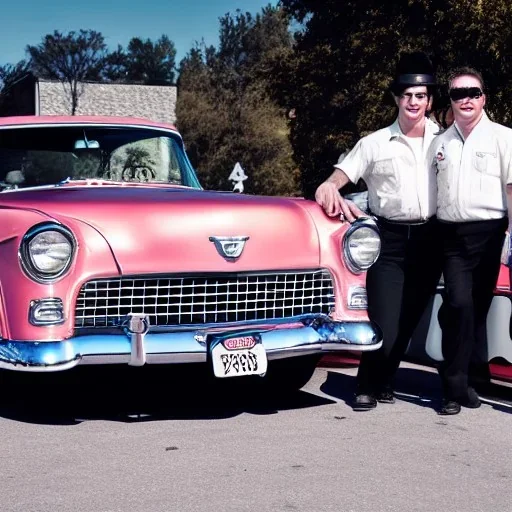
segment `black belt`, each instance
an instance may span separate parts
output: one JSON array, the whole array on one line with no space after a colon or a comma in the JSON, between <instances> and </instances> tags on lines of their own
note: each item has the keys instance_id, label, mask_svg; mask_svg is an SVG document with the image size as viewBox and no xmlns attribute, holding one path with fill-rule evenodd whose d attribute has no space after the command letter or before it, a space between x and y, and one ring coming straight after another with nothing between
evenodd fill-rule
<instances>
[{"instance_id":1,"label":"black belt","mask_svg":"<svg viewBox=\"0 0 512 512\"><path fill-rule=\"evenodd\" d=\"M439 219L439 223L443 225L451 225L455 226L462 225L482 225L495 223L498 224L509 217L505 216L500 218L486 219L479 219L464 221L451 221Z\"/></svg>"},{"instance_id":2,"label":"black belt","mask_svg":"<svg viewBox=\"0 0 512 512\"><path fill-rule=\"evenodd\" d=\"M415 219L407 220L392 220L384 218L385 217L376 216L378 223L407 227L408 226L420 226L424 225L428 223L436 218L435 214L434 216L430 217L426 219L422 219L414 220Z\"/></svg>"}]
</instances>

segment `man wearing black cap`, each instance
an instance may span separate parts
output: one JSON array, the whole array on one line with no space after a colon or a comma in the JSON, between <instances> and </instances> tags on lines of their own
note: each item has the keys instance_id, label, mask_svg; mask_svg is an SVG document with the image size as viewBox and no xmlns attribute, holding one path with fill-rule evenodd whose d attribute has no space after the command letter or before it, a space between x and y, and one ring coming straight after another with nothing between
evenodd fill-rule
<instances>
[{"instance_id":1,"label":"man wearing black cap","mask_svg":"<svg viewBox=\"0 0 512 512\"><path fill-rule=\"evenodd\" d=\"M377 403L394 403L392 382L412 334L439 280L440 268L436 219L436 175L428 165L426 156L428 148L439 128L425 116L432 106L433 89L436 84L431 63L425 53L415 52L401 56L391 90L398 109L398 116L393 124L362 138L323 184L318 187L315 198L329 216L338 216L350 222L364 214L352 203L344 199L338 192L350 181L356 184L361 177L367 183L369 208L377 218L382 240L381 254L367 274L368 313L371 320L377 323L383 331L383 347L376 351L363 353L357 377L357 388L353 406L354 410L367 410L376 407Z\"/></svg>"}]
</instances>

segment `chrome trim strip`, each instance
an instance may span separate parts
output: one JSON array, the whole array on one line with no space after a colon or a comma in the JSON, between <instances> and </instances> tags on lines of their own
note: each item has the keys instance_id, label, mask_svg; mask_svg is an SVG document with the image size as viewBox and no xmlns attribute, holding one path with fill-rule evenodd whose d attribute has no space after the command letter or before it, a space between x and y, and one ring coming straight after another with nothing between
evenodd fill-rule
<instances>
[{"instance_id":1,"label":"chrome trim strip","mask_svg":"<svg viewBox=\"0 0 512 512\"><path fill-rule=\"evenodd\" d=\"M156 131L160 131L173 134L182 141L183 140L181 135L177 130L161 126L153 126L149 124L141 124L97 122L89 120L82 120L75 123L63 121L59 122L54 121L50 122L16 124L17 123L0 125L0 130L4 130L31 128L51 128L74 127L85 127L89 128L93 127L110 128L117 128L124 129L128 128L133 129L144 129Z\"/></svg>"},{"instance_id":2,"label":"chrome trim strip","mask_svg":"<svg viewBox=\"0 0 512 512\"><path fill-rule=\"evenodd\" d=\"M187 331L168 333L153 333L149 330L142 340L136 340L135 349L131 347L134 333L120 334L78 336L67 340L46 342L28 341L0 340L0 367L11 370L40 372L66 370L79 364L106 364L142 362L142 358L138 358L133 355L134 350L139 350L138 343L142 343L146 364L193 363L207 361L207 346L201 338L197 338L194 331ZM325 317L320 317L301 327L276 329L260 332L269 360L309 354L347 350L363 351L378 349L382 343L382 335L380 329L372 322L337 322ZM141 326L133 324L134 331Z\"/></svg>"},{"instance_id":3,"label":"chrome trim strip","mask_svg":"<svg viewBox=\"0 0 512 512\"><path fill-rule=\"evenodd\" d=\"M151 325L151 333L164 333L188 331L195 331L196 335L201 335L206 332L222 332L247 329L266 331L276 328L283 328L292 324L302 324L307 325L320 317L326 321L329 320L328 315L319 313L308 313L306 314L283 318L263 319L243 321L216 323L207 323L180 325L159 326ZM119 327L109 327L107 328L82 328L75 330L80 336L89 335L100 335L115 334L119 333ZM125 321L122 326L128 321L128 315L124 317Z\"/></svg>"}]
</instances>

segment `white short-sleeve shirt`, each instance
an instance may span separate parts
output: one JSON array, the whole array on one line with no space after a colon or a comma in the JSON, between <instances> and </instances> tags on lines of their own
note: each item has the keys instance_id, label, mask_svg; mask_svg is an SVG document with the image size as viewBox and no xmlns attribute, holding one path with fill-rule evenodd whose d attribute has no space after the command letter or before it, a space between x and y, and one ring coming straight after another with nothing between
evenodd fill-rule
<instances>
[{"instance_id":1,"label":"white short-sleeve shirt","mask_svg":"<svg viewBox=\"0 0 512 512\"><path fill-rule=\"evenodd\" d=\"M425 220L436 214L436 176L427 159L427 152L430 144L439 130L436 124L426 119L425 132L422 142L421 151L417 150L403 134L397 120L391 125L362 138L341 162L334 166L343 171L354 184L361 178L365 180L368 190L369 208L373 214L395 221L413 222Z\"/></svg>"},{"instance_id":2,"label":"white short-sleeve shirt","mask_svg":"<svg viewBox=\"0 0 512 512\"><path fill-rule=\"evenodd\" d=\"M463 222L504 218L507 212L506 184L512 183L512 129L493 122L484 113L481 119L465 140L455 123L435 139L431 146L428 157L432 168L437 173L438 191L438 204L437 215L439 219L451 222Z\"/></svg>"}]
</instances>

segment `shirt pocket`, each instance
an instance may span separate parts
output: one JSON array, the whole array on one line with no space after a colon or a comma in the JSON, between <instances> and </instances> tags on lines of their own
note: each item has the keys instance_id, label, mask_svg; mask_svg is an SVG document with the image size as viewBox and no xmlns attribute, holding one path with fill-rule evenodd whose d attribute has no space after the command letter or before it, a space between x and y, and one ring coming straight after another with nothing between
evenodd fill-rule
<instances>
[{"instance_id":1,"label":"shirt pocket","mask_svg":"<svg viewBox=\"0 0 512 512\"><path fill-rule=\"evenodd\" d=\"M394 214L402 209L402 204L401 181L399 173L397 171L397 164L394 158L381 158L374 161L373 167L370 178L367 184L369 189L372 189L372 195L378 198L379 209L380 215L386 216Z\"/></svg>"},{"instance_id":2,"label":"shirt pocket","mask_svg":"<svg viewBox=\"0 0 512 512\"><path fill-rule=\"evenodd\" d=\"M475 198L479 203L483 200L488 202L490 199L493 203L500 201L502 196L502 188L500 162L497 153L484 152L480 151L475 151L473 158L474 167L477 172L477 180L476 187L472 187Z\"/></svg>"},{"instance_id":3,"label":"shirt pocket","mask_svg":"<svg viewBox=\"0 0 512 512\"><path fill-rule=\"evenodd\" d=\"M479 172L487 176L492 177L500 177L501 173L499 161L497 153L484 152L480 151L475 151L473 157L473 161L475 169Z\"/></svg>"},{"instance_id":4,"label":"shirt pocket","mask_svg":"<svg viewBox=\"0 0 512 512\"><path fill-rule=\"evenodd\" d=\"M395 169L394 162L392 158L385 158L374 161L373 172L376 175L385 177L386 176L390 176L390 177L395 175Z\"/></svg>"}]
</instances>

